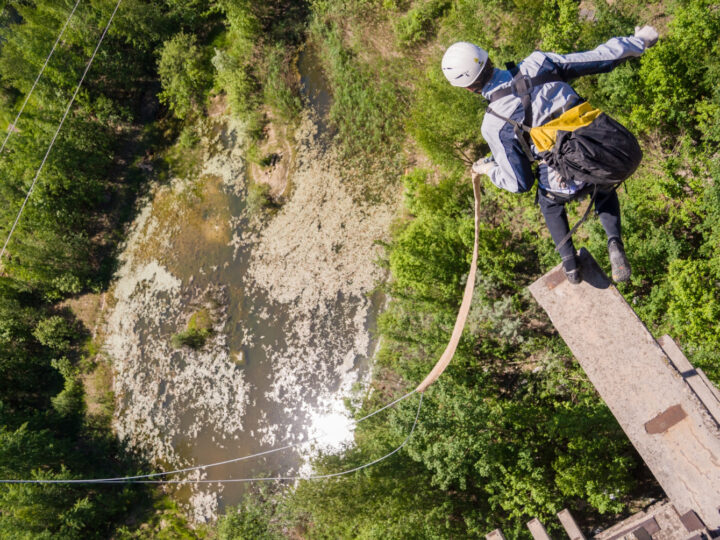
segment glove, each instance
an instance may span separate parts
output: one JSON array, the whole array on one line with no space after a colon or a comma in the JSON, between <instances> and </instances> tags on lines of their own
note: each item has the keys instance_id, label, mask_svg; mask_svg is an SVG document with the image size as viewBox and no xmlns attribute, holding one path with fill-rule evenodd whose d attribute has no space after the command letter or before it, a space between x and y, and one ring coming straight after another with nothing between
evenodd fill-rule
<instances>
[{"instance_id":1,"label":"glove","mask_svg":"<svg viewBox=\"0 0 720 540\"><path fill-rule=\"evenodd\" d=\"M489 175L490 170L492 170L496 165L493 158L484 158L477 161L472 165L472 173L476 175Z\"/></svg>"},{"instance_id":2,"label":"glove","mask_svg":"<svg viewBox=\"0 0 720 540\"><path fill-rule=\"evenodd\" d=\"M658 33L654 27L647 25L642 27L636 26L634 36L640 38L644 43L646 49L652 47L657 43L658 39Z\"/></svg>"}]
</instances>

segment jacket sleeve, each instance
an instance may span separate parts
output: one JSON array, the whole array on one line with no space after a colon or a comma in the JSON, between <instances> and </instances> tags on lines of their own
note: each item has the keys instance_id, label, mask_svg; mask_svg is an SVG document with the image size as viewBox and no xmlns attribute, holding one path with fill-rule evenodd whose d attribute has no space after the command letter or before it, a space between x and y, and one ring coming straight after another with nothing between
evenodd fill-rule
<instances>
[{"instance_id":1,"label":"jacket sleeve","mask_svg":"<svg viewBox=\"0 0 720 540\"><path fill-rule=\"evenodd\" d=\"M629 37L614 37L593 50L563 55L554 53L544 53L548 59L554 63L563 77L568 80L585 75L609 72L628 58L641 56L645 49L644 41L637 37L631 36Z\"/></svg>"},{"instance_id":2,"label":"jacket sleeve","mask_svg":"<svg viewBox=\"0 0 720 540\"><path fill-rule=\"evenodd\" d=\"M532 171L531 164L515 136L512 126L506 123L499 129L484 122L481 129L482 135L489 146L496 164L488 174L492 182L498 187L514 193L528 192L534 184L534 176Z\"/></svg>"}]
</instances>

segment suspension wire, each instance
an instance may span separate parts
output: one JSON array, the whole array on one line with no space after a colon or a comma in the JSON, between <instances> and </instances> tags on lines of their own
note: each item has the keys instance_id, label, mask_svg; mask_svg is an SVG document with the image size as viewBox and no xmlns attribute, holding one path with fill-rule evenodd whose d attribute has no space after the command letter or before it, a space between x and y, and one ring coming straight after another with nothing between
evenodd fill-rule
<instances>
[{"instance_id":1,"label":"suspension wire","mask_svg":"<svg viewBox=\"0 0 720 540\"><path fill-rule=\"evenodd\" d=\"M318 475L302 476L298 475L294 476L260 477L243 478L235 479L211 480L204 479L200 480L142 480L129 483L152 484L186 484L241 483L260 481L277 481L310 480L325 479L347 475L367 468L387 459L401 450L409 441L412 436L417 425L424 395L424 393L420 393L420 397L414 421L411 430L403 442L393 450L383 456L372 461L350 469L334 473ZM113 483L125 483L123 482L110 482Z\"/></svg>"},{"instance_id":2,"label":"suspension wire","mask_svg":"<svg viewBox=\"0 0 720 540\"><path fill-rule=\"evenodd\" d=\"M74 14L81 0L77 0L62 28L52 48L40 70L35 80L26 96L22 105L13 122L8 128L8 132L0 148L0 154L3 152L8 141L14 131L25 108L32 94L57 47L68 26L70 21Z\"/></svg>"},{"instance_id":3,"label":"suspension wire","mask_svg":"<svg viewBox=\"0 0 720 540\"><path fill-rule=\"evenodd\" d=\"M117 483L162 484L248 482L259 480L265 481L270 480L293 480L303 478L311 479L326 478L348 474L375 464L389 457L400 450L409 440L417 424L422 398L421 394L415 421L409 435L401 445L388 454L368 464L340 473L307 477L299 476L247 478L241 479L211 480L147 480L156 477L202 470L266 455L293 448L321 439L328 434L315 437L310 439L249 455L214 463L169 471L143 475L111 478L89 479L41 480L0 480L0 484L113 484ZM357 420L350 422L356 425L370 418L408 398L418 392L414 390Z\"/></svg>"},{"instance_id":4,"label":"suspension wire","mask_svg":"<svg viewBox=\"0 0 720 540\"><path fill-rule=\"evenodd\" d=\"M78 84L50 143L43 159L37 171L12 227L0 253L0 264L1 266L3 256L30 197L34 189L41 172L45 164L57 138L66 118L67 117L98 51L105 37L118 10L122 0L118 0L114 10L111 15L105 28L87 64Z\"/></svg>"}]
</instances>

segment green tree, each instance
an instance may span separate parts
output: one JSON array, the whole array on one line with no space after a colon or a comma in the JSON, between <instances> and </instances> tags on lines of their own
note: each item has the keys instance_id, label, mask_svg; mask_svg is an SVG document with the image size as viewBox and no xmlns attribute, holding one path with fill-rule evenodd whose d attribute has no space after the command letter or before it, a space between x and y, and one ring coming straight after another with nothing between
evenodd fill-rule
<instances>
[{"instance_id":1,"label":"green tree","mask_svg":"<svg viewBox=\"0 0 720 540\"><path fill-rule=\"evenodd\" d=\"M39 321L33 333L34 337L43 345L57 351L67 351L79 336L77 331L64 317L57 315L52 316Z\"/></svg>"},{"instance_id":2,"label":"green tree","mask_svg":"<svg viewBox=\"0 0 720 540\"><path fill-rule=\"evenodd\" d=\"M202 105L205 93L211 80L208 73L206 54L198 44L196 36L182 32L172 38L163 45L158 63L158 71L163 88L162 92L159 96L162 101L167 104L178 118L183 118Z\"/></svg>"}]
</instances>

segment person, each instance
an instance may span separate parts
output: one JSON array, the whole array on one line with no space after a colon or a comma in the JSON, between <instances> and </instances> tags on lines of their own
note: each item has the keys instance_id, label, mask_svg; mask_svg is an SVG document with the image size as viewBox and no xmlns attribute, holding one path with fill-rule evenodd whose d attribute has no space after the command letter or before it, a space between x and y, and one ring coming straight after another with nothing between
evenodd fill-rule
<instances>
[{"instance_id":1,"label":"person","mask_svg":"<svg viewBox=\"0 0 720 540\"><path fill-rule=\"evenodd\" d=\"M453 86L465 88L491 101L493 114L485 114L480 131L491 150L492 158L478 161L473 166L473 174L485 174L498 187L516 193L528 192L536 182L528 152L537 162L538 202L548 228L562 260L562 268L569 282L577 284L582 281L581 269L571 237L565 205L571 201L580 199L593 191L594 186L564 178L553 168L542 161L535 146L519 138L508 119L520 123L527 122L521 98L509 90L515 71L541 82L533 85L530 95L532 127L545 124L583 102L567 81L583 75L608 72L629 58L637 57L658 41L657 31L651 26L636 27L634 36L613 38L593 50L562 55L550 52L535 51L521 62L513 71L496 68L485 50L469 42L458 42L448 48L442 60L442 72ZM595 210L606 233L613 278L617 283L630 279L631 269L625 253L621 235L620 207L616 190L600 187L595 196Z\"/></svg>"}]
</instances>

